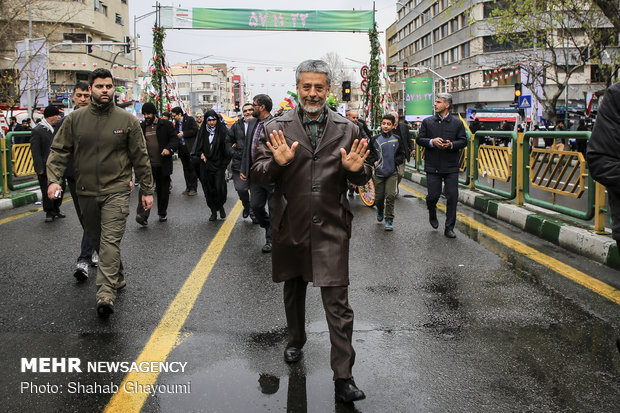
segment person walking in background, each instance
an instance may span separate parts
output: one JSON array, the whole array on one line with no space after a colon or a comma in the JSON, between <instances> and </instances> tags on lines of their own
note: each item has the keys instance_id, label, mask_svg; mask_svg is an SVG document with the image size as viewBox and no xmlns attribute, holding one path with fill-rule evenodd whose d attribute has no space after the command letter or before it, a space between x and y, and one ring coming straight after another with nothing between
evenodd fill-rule
<instances>
[{"instance_id":1,"label":"person walking in background","mask_svg":"<svg viewBox=\"0 0 620 413\"><path fill-rule=\"evenodd\" d=\"M175 122L175 126L179 140L179 149L178 154L183 166L183 170L186 184L186 188L182 195L195 196L197 193L197 183L198 179L193 167L190 155L194 148L197 139L198 127L195 120L190 116L184 113L180 107L176 107L170 110Z\"/></svg>"},{"instance_id":2,"label":"person walking in background","mask_svg":"<svg viewBox=\"0 0 620 413\"><path fill-rule=\"evenodd\" d=\"M349 244L352 216L346 194L347 180L362 186L371 178L371 167L364 162L369 153L366 140L359 141L359 128L336 112L327 109L325 103L331 89L332 75L328 64L319 60L308 60L301 63L296 70L296 81L299 106L264 125L251 169L251 181L257 185L273 184L273 243L272 274L274 282L284 282L283 292L288 334L288 342L284 352L285 363L299 362L307 338L305 330L305 306L308 281L320 288L331 341L331 360L336 402L350 402L365 398L365 394L356 385L351 371L356 357L352 344L354 314L348 301L349 267Z\"/></svg>"},{"instance_id":3,"label":"person walking in background","mask_svg":"<svg viewBox=\"0 0 620 413\"><path fill-rule=\"evenodd\" d=\"M170 176L173 172L172 154L178 149L178 138L172 122L157 118L157 109L153 103L147 102L142 107L142 112L144 116L144 120L141 124L142 130L146 140L146 145L154 181L157 198L157 210L159 217L159 222L166 222L170 190ZM136 220L140 225L144 226L148 225L148 221L150 210L145 210L143 204L139 200L137 210ZM141 188L140 191L140 200L142 193Z\"/></svg>"},{"instance_id":4,"label":"person walking in background","mask_svg":"<svg viewBox=\"0 0 620 413\"><path fill-rule=\"evenodd\" d=\"M201 129L204 120L204 116L202 112L201 113L200 111L195 114L195 118L197 125L199 131Z\"/></svg>"},{"instance_id":5,"label":"person walking in background","mask_svg":"<svg viewBox=\"0 0 620 413\"><path fill-rule=\"evenodd\" d=\"M403 162L397 165L397 183L399 184L404 176L405 168L405 161L410 162L414 147L413 139L409 131L409 126L403 122L399 122L399 116L397 111L393 111L389 113L394 117L395 121L393 134L399 139L400 147L405 156ZM398 185L397 184L396 191L398 192Z\"/></svg>"},{"instance_id":6,"label":"person walking in background","mask_svg":"<svg viewBox=\"0 0 620 413\"><path fill-rule=\"evenodd\" d=\"M99 263L97 275L96 311L99 316L106 317L113 313L117 290L126 286L124 269L120 253L120 244L126 227L129 205L133 169L139 182L144 210L150 209L153 201L153 179L144 137L139 123L135 116L114 104L114 83L112 75L108 69L99 68L90 73L89 78L91 101L88 107L72 112L64 122L53 142L47 164L49 183L47 194L52 199L59 198L64 173L70 158L73 157L75 177L84 226L95 249L99 254Z\"/></svg>"},{"instance_id":7,"label":"person walking in background","mask_svg":"<svg viewBox=\"0 0 620 413\"><path fill-rule=\"evenodd\" d=\"M400 165L404 165L406 155L407 147L403 148L400 137L396 136L394 125L396 120L392 114L383 115L381 126L382 133L372 138L368 146L371 151L367 161L376 168L373 177L375 188L375 205L377 209L377 221L382 222L385 217L385 224L384 229L387 231L393 231L394 207L394 203L397 191L398 181L398 169Z\"/></svg>"},{"instance_id":8,"label":"person walking in background","mask_svg":"<svg viewBox=\"0 0 620 413\"><path fill-rule=\"evenodd\" d=\"M60 111L56 106L50 105L44 109L44 118L32 131L30 142L30 146L33 162L33 166L36 172L41 190L43 209L46 215L45 222L52 222L58 218L65 218L65 215L59 210L62 203L63 193L65 189L65 179L60 180L61 192L57 197L50 199L47 194L48 178L46 171L46 164L54 137L55 131L54 127L60 118Z\"/></svg>"},{"instance_id":9,"label":"person walking in background","mask_svg":"<svg viewBox=\"0 0 620 413\"><path fill-rule=\"evenodd\" d=\"M232 176L235 189L243 205L243 218L247 218L248 216L252 215L250 203L249 184L248 180L242 180L240 176L241 163L246 143L246 137L250 122L253 118L253 105L250 103L245 103L242 108L243 117L233 124L228 132L226 140L226 147L228 155L232 160L231 165Z\"/></svg>"},{"instance_id":10,"label":"person walking in background","mask_svg":"<svg viewBox=\"0 0 620 413\"><path fill-rule=\"evenodd\" d=\"M451 115L450 110L452 106L452 96L447 93L441 93L436 96L434 106L436 115L423 119L416 142L420 146L425 147L425 154L424 169L426 173L428 194L426 198L427 207L429 212L429 221L432 227L436 229L439 224L437 218L436 205L440 197L443 185L447 205L444 235L449 238L455 238L454 227L456 223L456 213L458 196L459 151L467 146L467 139L465 129L461 120Z\"/></svg>"},{"instance_id":11,"label":"person walking in background","mask_svg":"<svg viewBox=\"0 0 620 413\"><path fill-rule=\"evenodd\" d=\"M80 248L80 254L77 259L75 270L73 274L76 279L80 282L88 279L88 270L90 265L94 267L98 265L98 256L84 228L76 185L73 162L71 157L64 173L78 218L83 230L82 238ZM90 88L87 82L80 82L75 85L72 96L74 104L74 111L88 106L90 101ZM57 123L55 131L59 130L66 117L62 117Z\"/></svg>"},{"instance_id":12,"label":"person walking in background","mask_svg":"<svg viewBox=\"0 0 620 413\"><path fill-rule=\"evenodd\" d=\"M252 165L255 159L257 149L260 136L265 124L274 118L271 114L272 106L272 100L267 94L257 94L253 100L253 118L257 121L251 120L248 127L248 132L247 144L243 156L241 165L240 176L243 179L248 179ZM255 184L250 177L250 202L252 211L261 228L265 228L265 243L261 250L264 253L271 253L272 249L272 212L273 206L272 197L275 183Z\"/></svg>"},{"instance_id":13,"label":"person walking in background","mask_svg":"<svg viewBox=\"0 0 620 413\"><path fill-rule=\"evenodd\" d=\"M200 179L207 204L211 212L210 221L216 221L218 211L221 219L227 218L224 206L227 196L227 187L225 178L226 170L230 159L226 150L226 145L227 129L220 119L217 113L213 110L209 110L204 115L206 119L198 135L195 155L200 158Z\"/></svg>"}]
</instances>

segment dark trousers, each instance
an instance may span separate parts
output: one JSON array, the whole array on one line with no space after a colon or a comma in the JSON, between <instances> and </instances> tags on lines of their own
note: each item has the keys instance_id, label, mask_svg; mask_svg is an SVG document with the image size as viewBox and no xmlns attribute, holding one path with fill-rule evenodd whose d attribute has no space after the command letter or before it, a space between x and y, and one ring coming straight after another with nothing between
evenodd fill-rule
<instances>
[{"instance_id":1,"label":"dark trousers","mask_svg":"<svg viewBox=\"0 0 620 413\"><path fill-rule=\"evenodd\" d=\"M94 249L87 234L85 230L83 231L80 254L78 258L77 262L91 262ZM79 222L84 230L84 226L82 220L82 215L77 192L76 189L76 183L74 177L67 177L66 179L69 186L70 191L76 212L78 216Z\"/></svg>"},{"instance_id":2,"label":"dark trousers","mask_svg":"<svg viewBox=\"0 0 620 413\"><path fill-rule=\"evenodd\" d=\"M227 186L225 177L226 169L219 168L214 170L209 170L201 160L200 173L200 179L207 205L213 214L223 207L227 198Z\"/></svg>"},{"instance_id":3,"label":"dark trousers","mask_svg":"<svg viewBox=\"0 0 620 413\"><path fill-rule=\"evenodd\" d=\"M40 187L42 194L42 202L43 210L48 214L53 214L59 212L63 197L66 185L64 178L61 186L62 190L62 195L58 198L53 200L49 198L47 194L48 184L48 179L46 173L41 175L37 174L38 179Z\"/></svg>"},{"instance_id":4,"label":"dark trousers","mask_svg":"<svg viewBox=\"0 0 620 413\"><path fill-rule=\"evenodd\" d=\"M234 187L240 199L245 210L249 210L250 206L249 181L245 181L240 178L240 171L232 171Z\"/></svg>"},{"instance_id":5,"label":"dark trousers","mask_svg":"<svg viewBox=\"0 0 620 413\"><path fill-rule=\"evenodd\" d=\"M434 210L442 192L442 182L445 196L446 196L446 215L445 228L451 230L454 228L456 221L456 211L458 200L458 172L450 173L426 173L428 194L426 198L427 206L429 210Z\"/></svg>"},{"instance_id":6,"label":"dark trousers","mask_svg":"<svg viewBox=\"0 0 620 413\"><path fill-rule=\"evenodd\" d=\"M250 183L250 204L255 217L258 221L259 225L266 230L266 241L271 243L272 237L272 232L271 219L273 207L272 197L275 186L275 184L271 184L262 186ZM267 204L268 210L264 209Z\"/></svg>"},{"instance_id":7,"label":"dark trousers","mask_svg":"<svg viewBox=\"0 0 620 413\"><path fill-rule=\"evenodd\" d=\"M197 187L198 176L192 164L189 148L186 139L186 144L179 145L178 155L181 160L183 167L183 171L186 184L186 190L189 191L191 190L196 191Z\"/></svg>"},{"instance_id":8,"label":"dark trousers","mask_svg":"<svg viewBox=\"0 0 620 413\"><path fill-rule=\"evenodd\" d=\"M155 183L155 192L157 200L157 210L159 216L167 216L167 209L169 201L170 187L170 176L162 173L162 168L158 166L156 167L152 167L152 173ZM140 189L138 200L137 214L143 216L146 220L150 215L150 211L145 211L142 204L142 192Z\"/></svg>"},{"instance_id":9,"label":"dark trousers","mask_svg":"<svg viewBox=\"0 0 620 413\"><path fill-rule=\"evenodd\" d=\"M354 314L348 302L348 286L339 287L321 287L321 295L329 331L331 346L330 364L334 374L334 380L352 378L352 368L355 361L355 352L352 345ZM305 322L305 305L307 282L300 277L284 282L283 292L288 334L288 345L302 348L306 341Z\"/></svg>"}]
</instances>

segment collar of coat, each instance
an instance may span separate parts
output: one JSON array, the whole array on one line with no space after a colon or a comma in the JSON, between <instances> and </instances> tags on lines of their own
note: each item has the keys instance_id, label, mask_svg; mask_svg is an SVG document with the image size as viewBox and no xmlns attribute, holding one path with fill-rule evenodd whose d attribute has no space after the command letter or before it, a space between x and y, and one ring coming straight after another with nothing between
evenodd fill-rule
<instances>
[{"instance_id":1,"label":"collar of coat","mask_svg":"<svg viewBox=\"0 0 620 413\"><path fill-rule=\"evenodd\" d=\"M299 141L299 146L307 150L311 153L317 153L324 147L334 140L341 138L344 132L344 128L348 125L352 125L350 121L336 112L329 110L326 111L327 119L323 137L314 151L302 124L300 114L301 109L298 105L295 108L278 117L273 118L266 126L273 122L282 123L287 123L288 134L287 141L291 144L295 141ZM295 137L294 139L290 137Z\"/></svg>"},{"instance_id":2,"label":"collar of coat","mask_svg":"<svg viewBox=\"0 0 620 413\"><path fill-rule=\"evenodd\" d=\"M114 109L115 105L115 104L112 99L109 103L99 104L95 102L93 101L91 97L91 100L89 104L90 111L96 114L102 114L110 112Z\"/></svg>"}]
</instances>

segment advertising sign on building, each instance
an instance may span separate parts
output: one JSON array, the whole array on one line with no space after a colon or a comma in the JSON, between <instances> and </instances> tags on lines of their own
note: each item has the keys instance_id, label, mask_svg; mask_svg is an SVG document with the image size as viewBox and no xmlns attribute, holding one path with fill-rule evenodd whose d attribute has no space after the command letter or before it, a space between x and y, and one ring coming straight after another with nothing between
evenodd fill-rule
<instances>
[{"instance_id":1,"label":"advertising sign on building","mask_svg":"<svg viewBox=\"0 0 620 413\"><path fill-rule=\"evenodd\" d=\"M409 122L414 122L421 121L427 117L432 116L434 108L433 81L433 77L418 77L406 79L405 90L405 119Z\"/></svg>"}]
</instances>

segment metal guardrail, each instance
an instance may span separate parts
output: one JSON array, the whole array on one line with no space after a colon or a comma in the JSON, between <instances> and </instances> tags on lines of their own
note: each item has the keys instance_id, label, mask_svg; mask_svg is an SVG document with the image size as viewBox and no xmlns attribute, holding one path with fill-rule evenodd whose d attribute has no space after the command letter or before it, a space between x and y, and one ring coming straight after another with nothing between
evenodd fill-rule
<instances>
[{"instance_id":1,"label":"metal guardrail","mask_svg":"<svg viewBox=\"0 0 620 413\"><path fill-rule=\"evenodd\" d=\"M35 172L32 164L32 160L29 144L24 144L12 145L13 137L20 136L31 136L31 131L26 132L9 132L2 141L2 145L0 157L0 161L2 164L2 195L7 196L9 190L18 190L38 185L38 180L23 182L18 184L14 184L14 177L27 176L30 167L33 175ZM17 159L13 154L13 146L19 149L19 153ZM15 166L20 173L24 173L25 175L16 174ZM14 163L15 158L19 163Z\"/></svg>"},{"instance_id":2,"label":"metal guardrail","mask_svg":"<svg viewBox=\"0 0 620 413\"><path fill-rule=\"evenodd\" d=\"M460 157L460 171L464 166L471 190L477 188L500 196L507 199L514 199L517 205L531 204L576 218L586 220L594 219L594 232L605 232L605 214L609 213L605 200L605 188L591 178L587 171L587 163L583 154L577 151L534 148L530 148L530 140L538 141L538 138L547 138L554 142L558 139L589 139L591 133L587 131L579 132L550 132L534 131L524 134L505 131L477 131L473 138L469 136L468 152ZM586 194L585 209L581 210L556 203L562 199L582 199ZM419 171L423 171L424 148L416 145L414 165L409 165ZM510 145L505 147L495 145L497 138L510 138ZM493 142L487 145L480 140L491 137ZM551 202L539 198L542 193L551 198ZM481 179L492 181L491 186L479 181Z\"/></svg>"},{"instance_id":3,"label":"metal guardrail","mask_svg":"<svg viewBox=\"0 0 620 413\"><path fill-rule=\"evenodd\" d=\"M542 149L534 148L530 151L529 139L547 138L580 139L590 139L591 132L587 131L577 132L549 132L534 131L525 133L522 144L521 158L523 162L523 179L520 186L523 192L523 201L577 218L588 220L593 218L595 214L595 203L597 183L592 179L586 171L586 160L580 152L551 149ZM557 196L565 196L573 198L580 198L587 189L586 207L584 211L562 205L556 203ZM545 201L532 196L531 191L532 187L552 193L552 202Z\"/></svg>"}]
</instances>

